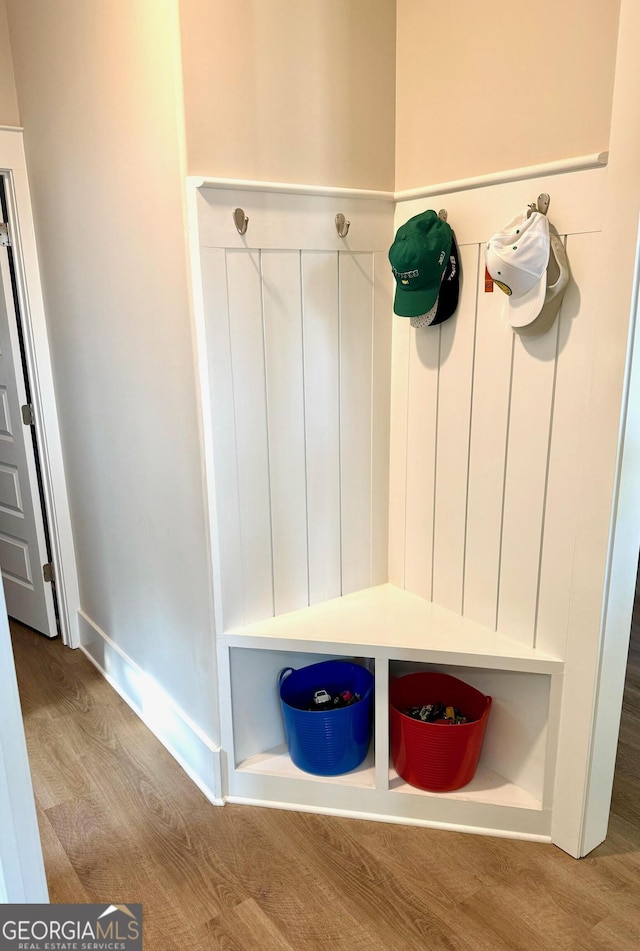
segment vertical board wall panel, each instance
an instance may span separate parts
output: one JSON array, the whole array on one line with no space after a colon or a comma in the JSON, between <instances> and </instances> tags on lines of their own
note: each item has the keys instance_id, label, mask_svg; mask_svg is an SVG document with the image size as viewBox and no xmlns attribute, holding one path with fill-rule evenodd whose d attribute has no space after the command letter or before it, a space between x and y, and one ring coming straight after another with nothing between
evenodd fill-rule
<instances>
[{"instance_id":1,"label":"vertical board wall panel","mask_svg":"<svg viewBox=\"0 0 640 951\"><path fill-rule=\"evenodd\" d=\"M243 583L246 624L272 615L274 611L269 478L269 459L265 394L265 378L260 257L256 251L227 251L227 262L234 401L243 567Z\"/></svg>"},{"instance_id":2,"label":"vertical board wall panel","mask_svg":"<svg viewBox=\"0 0 640 951\"><path fill-rule=\"evenodd\" d=\"M579 493L575 474L581 470L581 457L584 444L588 390L586 384L576 385L576 381L584 381L585 369L591 366L597 333L602 326L589 292L593 276L597 271L601 236L600 232L568 236L566 247L573 280L567 289L559 317L558 359L549 465L548 490L546 504L536 636L536 647L555 655L564 656L568 628L575 539L577 528Z\"/></svg>"},{"instance_id":3,"label":"vertical board wall panel","mask_svg":"<svg viewBox=\"0 0 640 951\"><path fill-rule=\"evenodd\" d=\"M338 310L338 256L336 252L303 252L301 261L302 277L306 445L308 549L309 571L309 600L311 604L341 596L340 497L339 317Z\"/></svg>"},{"instance_id":4,"label":"vertical board wall panel","mask_svg":"<svg viewBox=\"0 0 640 951\"><path fill-rule=\"evenodd\" d=\"M372 503L371 584L376 585L386 582L388 578L389 522L388 518L389 504L389 471L390 415L389 402L391 363L392 295L393 280L390 269L387 254L379 252L374 255L374 302L372 392Z\"/></svg>"},{"instance_id":5,"label":"vertical board wall panel","mask_svg":"<svg viewBox=\"0 0 640 951\"><path fill-rule=\"evenodd\" d=\"M389 508L389 581L400 587L405 588L406 508L407 458L408 434L408 387L410 348L413 338L409 322L393 316L392 322L391 404L390 411Z\"/></svg>"},{"instance_id":6,"label":"vertical board wall panel","mask_svg":"<svg viewBox=\"0 0 640 951\"><path fill-rule=\"evenodd\" d=\"M372 419L371 381L372 377L373 285L373 260L371 255L341 252L339 258L340 326L341 462L342 587L343 595L371 585L371 537L372 474L371 469Z\"/></svg>"},{"instance_id":7,"label":"vertical board wall panel","mask_svg":"<svg viewBox=\"0 0 640 951\"><path fill-rule=\"evenodd\" d=\"M492 629L497 627L498 592L503 498L513 343L513 332L505 316L506 298L496 286L491 293L485 291L484 254L480 254L477 283L478 291L469 466L469 478L463 612L466 616Z\"/></svg>"},{"instance_id":8,"label":"vertical board wall panel","mask_svg":"<svg viewBox=\"0 0 640 951\"><path fill-rule=\"evenodd\" d=\"M433 576L433 600L438 604L458 613L462 613L470 422L477 293L478 247L474 245L459 248L462 279L457 313L441 325L440 360L435 487Z\"/></svg>"},{"instance_id":9,"label":"vertical board wall panel","mask_svg":"<svg viewBox=\"0 0 640 951\"><path fill-rule=\"evenodd\" d=\"M550 331L538 337L516 337L515 342L509 425L500 574L498 629L518 641L533 647L535 636L535 624L548 461L548 454L553 401L558 324L557 320Z\"/></svg>"},{"instance_id":10,"label":"vertical board wall panel","mask_svg":"<svg viewBox=\"0 0 640 951\"><path fill-rule=\"evenodd\" d=\"M276 615L308 605L306 470L300 258L298 251L262 251L262 280L265 351L273 562L274 608Z\"/></svg>"},{"instance_id":11,"label":"vertical board wall panel","mask_svg":"<svg viewBox=\"0 0 640 951\"><path fill-rule=\"evenodd\" d=\"M215 466L217 536L219 556L220 597L224 626L233 627L244 624L244 602L242 584L242 554L237 465L230 333L227 288L226 254L223 249L201 249L201 270L206 311L207 355L209 371L213 447Z\"/></svg>"},{"instance_id":12,"label":"vertical board wall panel","mask_svg":"<svg viewBox=\"0 0 640 951\"><path fill-rule=\"evenodd\" d=\"M441 326L419 330L409 329L410 339L407 428L408 434L406 459L405 562L405 589L430 601L432 592L432 563L435 474L435 451L437 427L438 381Z\"/></svg>"}]
</instances>

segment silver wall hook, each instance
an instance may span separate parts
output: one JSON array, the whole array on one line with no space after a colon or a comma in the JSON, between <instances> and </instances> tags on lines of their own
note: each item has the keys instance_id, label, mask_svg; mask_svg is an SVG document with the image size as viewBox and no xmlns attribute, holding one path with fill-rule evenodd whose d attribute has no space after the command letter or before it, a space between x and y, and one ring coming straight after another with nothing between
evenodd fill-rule
<instances>
[{"instance_id":1,"label":"silver wall hook","mask_svg":"<svg viewBox=\"0 0 640 951\"><path fill-rule=\"evenodd\" d=\"M536 212L547 215L550 202L550 196L546 193L541 193L538 197L537 202L528 203L527 218L530 218L532 213Z\"/></svg>"},{"instance_id":2,"label":"silver wall hook","mask_svg":"<svg viewBox=\"0 0 640 951\"><path fill-rule=\"evenodd\" d=\"M238 232L241 236L245 235L248 225L249 219L242 208L236 208L233 212L233 217L234 223Z\"/></svg>"},{"instance_id":3,"label":"silver wall hook","mask_svg":"<svg viewBox=\"0 0 640 951\"><path fill-rule=\"evenodd\" d=\"M349 231L350 225L350 221L346 220L344 214L338 213L335 218L335 222L338 235L342 238L346 237Z\"/></svg>"},{"instance_id":4,"label":"silver wall hook","mask_svg":"<svg viewBox=\"0 0 640 951\"><path fill-rule=\"evenodd\" d=\"M545 193L541 193L538 197L537 202L537 209L541 214L547 215L548 210L550 202L550 198L549 194Z\"/></svg>"},{"instance_id":5,"label":"silver wall hook","mask_svg":"<svg viewBox=\"0 0 640 951\"><path fill-rule=\"evenodd\" d=\"M446 209L440 209L438 213L438 216L442 221L447 222L448 218L448 213Z\"/></svg>"}]
</instances>

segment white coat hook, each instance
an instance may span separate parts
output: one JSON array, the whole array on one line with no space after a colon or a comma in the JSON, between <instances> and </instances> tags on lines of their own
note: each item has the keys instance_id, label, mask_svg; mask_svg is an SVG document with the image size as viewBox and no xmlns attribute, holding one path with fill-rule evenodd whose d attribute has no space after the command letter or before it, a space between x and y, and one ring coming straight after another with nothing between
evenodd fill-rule
<instances>
[{"instance_id":1,"label":"white coat hook","mask_svg":"<svg viewBox=\"0 0 640 951\"><path fill-rule=\"evenodd\" d=\"M549 194L545 193L541 193L538 197L537 202L537 209L541 214L547 215L548 210L550 202L550 198Z\"/></svg>"},{"instance_id":2,"label":"white coat hook","mask_svg":"<svg viewBox=\"0 0 640 951\"><path fill-rule=\"evenodd\" d=\"M246 234L249 220L242 208L236 208L233 212L233 219L238 232L242 236Z\"/></svg>"},{"instance_id":3,"label":"white coat hook","mask_svg":"<svg viewBox=\"0 0 640 951\"><path fill-rule=\"evenodd\" d=\"M335 218L335 222L338 235L342 238L345 238L348 234L350 226L350 221L346 220L344 214L338 213Z\"/></svg>"},{"instance_id":4,"label":"white coat hook","mask_svg":"<svg viewBox=\"0 0 640 951\"><path fill-rule=\"evenodd\" d=\"M442 221L447 222L448 217L448 213L446 209L440 209L438 213L438 216Z\"/></svg>"}]
</instances>

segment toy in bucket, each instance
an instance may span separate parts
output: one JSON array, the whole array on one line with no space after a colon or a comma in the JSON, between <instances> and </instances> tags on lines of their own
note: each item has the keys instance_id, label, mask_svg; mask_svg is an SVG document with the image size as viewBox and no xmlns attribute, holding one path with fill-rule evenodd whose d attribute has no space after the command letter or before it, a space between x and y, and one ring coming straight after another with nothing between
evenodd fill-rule
<instances>
[{"instance_id":1,"label":"toy in bucket","mask_svg":"<svg viewBox=\"0 0 640 951\"><path fill-rule=\"evenodd\" d=\"M478 763L492 699L459 679L443 673L422 671L396 678L390 684L389 692L391 749L393 762L397 772L407 783L428 791L443 792L452 791L468 784L474 777ZM449 704L454 713L452 717L443 716L429 723L431 711L426 712L423 718L413 713L414 709L426 710L429 706Z\"/></svg>"},{"instance_id":2,"label":"toy in bucket","mask_svg":"<svg viewBox=\"0 0 640 951\"><path fill-rule=\"evenodd\" d=\"M322 776L340 775L356 768L366 757L371 739L372 721L373 675L366 668L352 662L333 660L322 662L298 669L284 668L277 677L286 738L290 756L294 764L305 772Z\"/></svg>"}]
</instances>

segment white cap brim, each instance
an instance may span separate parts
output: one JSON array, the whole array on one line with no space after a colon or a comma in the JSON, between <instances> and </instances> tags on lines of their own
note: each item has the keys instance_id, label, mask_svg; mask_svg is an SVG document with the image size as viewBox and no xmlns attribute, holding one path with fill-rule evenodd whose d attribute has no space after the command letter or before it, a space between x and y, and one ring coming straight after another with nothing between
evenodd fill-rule
<instances>
[{"instance_id":1,"label":"white cap brim","mask_svg":"<svg viewBox=\"0 0 640 951\"><path fill-rule=\"evenodd\" d=\"M569 267L565 249L559 237L552 233L550 237L551 243L551 252L549 266L547 272L547 287L543 306L537 318L528 325L513 328L517 333L527 336L539 335L547 332L553 324L559 312L569 280Z\"/></svg>"},{"instance_id":2,"label":"white cap brim","mask_svg":"<svg viewBox=\"0 0 640 951\"><path fill-rule=\"evenodd\" d=\"M512 327L517 328L526 326L536 319L540 313L544 305L546 290L546 272L532 289L518 298L508 297L508 309L509 319Z\"/></svg>"}]
</instances>

